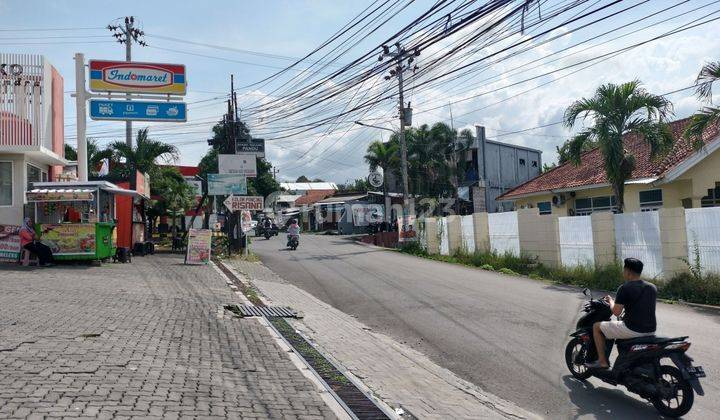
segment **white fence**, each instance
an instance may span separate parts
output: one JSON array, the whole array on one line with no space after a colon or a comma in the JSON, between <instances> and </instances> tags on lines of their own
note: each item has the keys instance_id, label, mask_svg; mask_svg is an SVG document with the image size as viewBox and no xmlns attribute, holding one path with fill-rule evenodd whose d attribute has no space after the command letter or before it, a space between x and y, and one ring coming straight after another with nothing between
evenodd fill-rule
<instances>
[{"instance_id":1,"label":"white fence","mask_svg":"<svg viewBox=\"0 0 720 420\"><path fill-rule=\"evenodd\" d=\"M493 252L500 254L510 253L519 256L520 254L520 246L518 228L518 220L516 212L505 212L501 213L492 213L488 214L488 226L490 247Z\"/></svg>"},{"instance_id":2,"label":"white fence","mask_svg":"<svg viewBox=\"0 0 720 420\"><path fill-rule=\"evenodd\" d=\"M614 215L615 234L617 254L620 261L629 257L637 258L644 262L643 276L652 278L662 274L663 268L662 251L659 221L659 213L655 211L648 212L628 213Z\"/></svg>"},{"instance_id":3,"label":"white fence","mask_svg":"<svg viewBox=\"0 0 720 420\"><path fill-rule=\"evenodd\" d=\"M462 247L464 252L473 253L475 250L475 236L473 218L472 214L460 217L461 223Z\"/></svg>"},{"instance_id":4,"label":"white fence","mask_svg":"<svg viewBox=\"0 0 720 420\"><path fill-rule=\"evenodd\" d=\"M450 255L449 248L449 236L447 218L443 217L439 219L438 228L440 236L440 255Z\"/></svg>"},{"instance_id":5,"label":"white fence","mask_svg":"<svg viewBox=\"0 0 720 420\"><path fill-rule=\"evenodd\" d=\"M696 260L696 256L699 257L700 266L705 273L711 272L720 273L720 207L704 208L686 209L685 213L688 249L688 260L693 266Z\"/></svg>"},{"instance_id":6,"label":"white fence","mask_svg":"<svg viewBox=\"0 0 720 420\"><path fill-rule=\"evenodd\" d=\"M577 216L575 217L558 217L561 264L568 267L581 266L594 267L594 254L591 216Z\"/></svg>"}]
</instances>

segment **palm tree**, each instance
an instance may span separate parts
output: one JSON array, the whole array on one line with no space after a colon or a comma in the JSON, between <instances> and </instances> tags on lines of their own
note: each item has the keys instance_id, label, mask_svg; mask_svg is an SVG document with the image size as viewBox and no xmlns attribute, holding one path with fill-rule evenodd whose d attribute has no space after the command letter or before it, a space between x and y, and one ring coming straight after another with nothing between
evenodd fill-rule
<instances>
[{"instance_id":1,"label":"palm tree","mask_svg":"<svg viewBox=\"0 0 720 420\"><path fill-rule=\"evenodd\" d=\"M672 114L672 104L664 97L648 93L638 80L617 85L607 84L598 87L593 98L583 98L570 105L565 111L564 122L568 128L574 127L579 117L593 119L593 124L573 137L569 145L571 160L576 164L580 163L583 148L586 142L596 142L601 152L607 178L611 186L617 201L617 211L622 213L624 208L624 182L630 177L635 165L635 157L624 148L623 137L629 133L639 133L649 145L651 150L651 159L669 150L673 143L673 138L666 123L668 116Z\"/></svg>"},{"instance_id":2,"label":"palm tree","mask_svg":"<svg viewBox=\"0 0 720 420\"><path fill-rule=\"evenodd\" d=\"M383 193L385 206L387 204L388 197L387 176L388 171L397 164L397 158L398 151L396 145L390 142L386 143L376 140L369 144L366 154L364 158L372 171L377 170L377 168L381 168L383 173ZM390 221L387 207L385 210L385 220Z\"/></svg>"},{"instance_id":3,"label":"palm tree","mask_svg":"<svg viewBox=\"0 0 720 420\"><path fill-rule=\"evenodd\" d=\"M101 148L97 141L92 138L87 138L87 149L88 173L92 176L98 176L98 167L104 159L113 159L113 150L106 148ZM76 149L65 143L65 158L69 160L77 160L77 153Z\"/></svg>"},{"instance_id":4,"label":"palm tree","mask_svg":"<svg viewBox=\"0 0 720 420\"><path fill-rule=\"evenodd\" d=\"M175 161L178 157L178 151L175 146L159 141L153 140L148 137L148 128L138 131L137 139L135 147L128 146L125 142L119 141L111 143L109 147L114 153L114 157L118 162L121 158L125 160L125 167L121 169L121 173L126 176L134 174L136 170L142 173L153 173L157 168L157 159L164 158L169 161Z\"/></svg>"},{"instance_id":5,"label":"palm tree","mask_svg":"<svg viewBox=\"0 0 720 420\"><path fill-rule=\"evenodd\" d=\"M720 122L720 108L712 106L712 87L713 83L720 80L720 61L707 63L701 70L696 80L696 94L699 99L709 104L691 117L691 120L685 131L684 136L691 141L696 149L701 148L704 144L702 140L702 133L710 126Z\"/></svg>"}]
</instances>

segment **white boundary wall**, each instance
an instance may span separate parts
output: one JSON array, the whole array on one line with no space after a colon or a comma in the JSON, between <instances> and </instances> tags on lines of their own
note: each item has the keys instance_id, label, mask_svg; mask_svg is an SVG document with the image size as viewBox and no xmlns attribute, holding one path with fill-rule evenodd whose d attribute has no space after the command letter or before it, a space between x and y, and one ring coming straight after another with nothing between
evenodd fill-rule
<instances>
[{"instance_id":1,"label":"white boundary wall","mask_svg":"<svg viewBox=\"0 0 720 420\"><path fill-rule=\"evenodd\" d=\"M688 251L688 260L691 265L695 264L696 254L699 256L700 264L704 273L720 273L720 207L711 207L709 208L694 208L685 210L685 218L687 235Z\"/></svg>"},{"instance_id":2,"label":"white boundary wall","mask_svg":"<svg viewBox=\"0 0 720 420\"><path fill-rule=\"evenodd\" d=\"M492 213L488 214L488 225L490 245L492 251L500 254L511 253L516 256L520 256L520 246L518 230L518 220L516 212L505 212L501 213Z\"/></svg>"},{"instance_id":3,"label":"white boundary wall","mask_svg":"<svg viewBox=\"0 0 720 420\"><path fill-rule=\"evenodd\" d=\"M627 213L614 215L615 232L617 255L621 262L626 258L631 257L639 259L644 263L643 277L652 278L660 275L663 270L663 260L659 221L659 214L656 210L647 212Z\"/></svg>"},{"instance_id":4,"label":"white boundary wall","mask_svg":"<svg viewBox=\"0 0 720 420\"><path fill-rule=\"evenodd\" d=\"M470 253L474 253L476 249L475 242L475 235L474 224L472 215L468 215L464 216L461 216L461 227L462 243L463 251Z\"/></svg>"},{"instance_id":5,"label":"white boundary wall","mask_svg":"<svg viewBox=\"0 0 720 420\"><path fill-rule=\"evenodd\" d=\"M561 264L566 267L583 266L593 267L595 263L594 256L592 225L590 216L576 216L572 217L558 217Z\"/></svg>"},{"instance_id":6,"label":"white boundary wall","mask_svg":"<svg viewBox=\"0 0 720 420\"><path fill-rule=\"evenodd\" d=\"M438 229L440 232L440 255L450 255L449 248L449 237L448 228L447 217L439 218Z\"/></svg>"}]
</instances>

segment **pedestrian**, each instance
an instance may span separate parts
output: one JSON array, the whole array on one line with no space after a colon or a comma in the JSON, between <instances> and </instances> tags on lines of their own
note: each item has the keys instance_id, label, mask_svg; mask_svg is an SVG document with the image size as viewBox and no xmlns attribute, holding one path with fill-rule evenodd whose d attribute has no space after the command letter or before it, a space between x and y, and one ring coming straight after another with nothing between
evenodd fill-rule
<instances>
[{"instance_id":1,"label":"pedestrian","mask_svg":"<svg viewBox=\"0 0 720 420\"><path fill-rule=\"evenodd\" d=\"M19 234L21 241L21 247L29 251L37 256L41 266L50 266L53 262L52 250L47 246L38 241L31 218L28 217L24 219L23 227L20 230Z\"/></svg>"}]
</instances>

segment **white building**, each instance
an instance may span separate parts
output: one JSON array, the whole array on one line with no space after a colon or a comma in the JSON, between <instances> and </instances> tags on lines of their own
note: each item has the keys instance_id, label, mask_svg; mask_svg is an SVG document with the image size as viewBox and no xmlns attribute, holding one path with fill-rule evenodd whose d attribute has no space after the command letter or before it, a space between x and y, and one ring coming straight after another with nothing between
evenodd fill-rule
<instances>
[{"instance_id":1,"label":"white building","mask_svg":"<svg viewBox=\"0 0 720 420\"><path fill-rule=\"evenodd\" d=\"M21 224L25 211L26 200L25 193L33 182L56 180L66 162L64 158L64 150L63 79L57 71L43 56L37 55L0 53L0 224L15 225Z\"/></svg>"}]
</instances>

